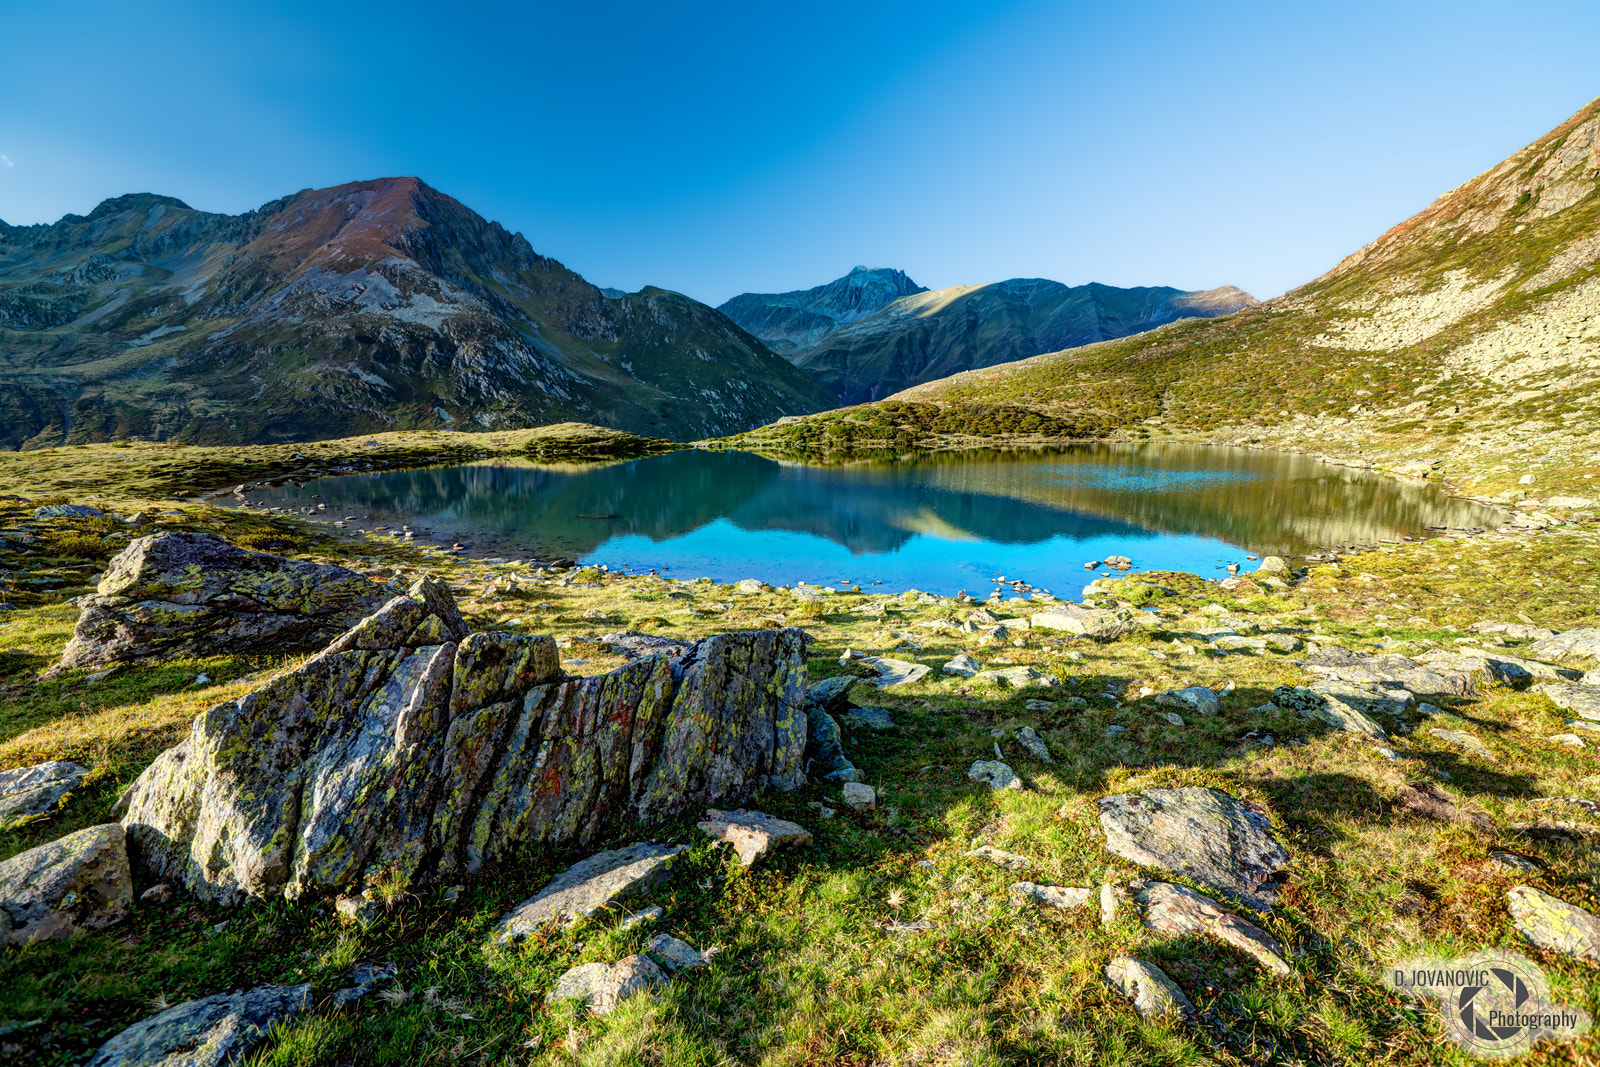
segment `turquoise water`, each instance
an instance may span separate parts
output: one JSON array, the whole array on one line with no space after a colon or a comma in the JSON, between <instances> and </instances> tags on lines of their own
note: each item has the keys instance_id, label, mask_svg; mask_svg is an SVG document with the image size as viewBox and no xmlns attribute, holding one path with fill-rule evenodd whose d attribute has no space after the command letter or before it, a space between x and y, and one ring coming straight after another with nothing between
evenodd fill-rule
<instances>
[{"instance_id":1,"label":"turquoise water","mask_svg":"<svg viewBox=\"0 0 1600 1067\"><path fill-rule=\"evenodd\" d=\"M1491 523L1487 509L1449 499L1436 489L1277 453L1196 446L1091 446L1046 452L942 454L836 467L781 463L746 453L689 450L622 463L589 466L499 462L326 478L251 494L255 504L302 508L323 502L328 518L356 517L350 528L412 526L421 540L463 544L471 556L568 560L728 582L754 576L775 584L840 584L985 595L999 575L1068 597L1097 575L1083 565L1116 554L1133 558L1135 571L1174 569L1220 578L1229 562L1251 569L1250 555L1294 555L1429 535L1432 527L1482 527Z\"/></svg>"}]
</instances>

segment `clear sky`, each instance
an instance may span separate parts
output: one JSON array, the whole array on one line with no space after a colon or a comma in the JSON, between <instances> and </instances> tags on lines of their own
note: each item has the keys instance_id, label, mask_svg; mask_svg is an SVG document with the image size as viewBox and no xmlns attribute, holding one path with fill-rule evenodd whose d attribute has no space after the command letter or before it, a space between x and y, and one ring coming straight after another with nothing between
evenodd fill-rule
<instances>
[{"instance_id":1,"label":"clear sky","mask_svg":"<svg viewBox=\"0 0 1600 1067\"><path fill-rule=\"evenodd\" d=\"M933 288L1020 276L1198 288L1234 283L1264 298L1312 278L1373 236L1542 134L1600 93L1600 3L1590 0L1194 4L860 0L547 3L76 2L0 1L0 219L15 224L51 221L127 191L165 192L204 210L239 212L301 188L414 173L602 285L631 289L655 283L715 304L739 292L810 287L862 264L899 267Z\"/></svg>"}]
</instances>

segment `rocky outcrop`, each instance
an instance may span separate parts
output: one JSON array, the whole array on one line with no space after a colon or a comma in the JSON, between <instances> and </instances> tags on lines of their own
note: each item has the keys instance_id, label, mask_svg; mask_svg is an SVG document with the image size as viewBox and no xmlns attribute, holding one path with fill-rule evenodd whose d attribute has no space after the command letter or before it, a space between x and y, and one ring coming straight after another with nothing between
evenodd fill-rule
<instances>
[{"instance_id":1,"label":"rocky outcrop","mask_svg":"<svg viewBox=\"0 0 1600 1067\"><path fill-rule=\"evenodd\" d=\"M1543 658L1562 660L1600 660L1600 628L1578 628L1536 641L1528 650L1532 655Z\"/></svg>"},{"instance_id":2,"label":"rocky outcrop","mask_svg":"<svg viewBox=\"0 0 1600 1067\"><path fill-rule=\"evenodd\" d=\"M680 655L641 658L608 674L582 679L563 675L552 637L469 632L444 585L426 578L345 633L302 667L197 717L186 740L158 757L128 791L124 821L136 859L158 878L185 885L202 898L226 901L351 890L380 876L412 883L467 876L537 843L587 843L625 823L647 823L697 805L743 801L762 788L791 789L802 782L804 634L795 629L724 634L702 640Z\"/></svg>"},{"instance_id":3,"label":"rocky outcrop","mask_svg":"<svg viewBox=\"0 0 1600 1067\"><path fill-rule=\"evenodd\" d=\"M291 986L264 985L251 990L216 994L182 1003L117 1034L96 1052L85 1067L213 1067L241 1062L281 1020L304 1011L312 1005L310 984Z\"/></svg>"},{"instance_id":4,"label":"rocky outcrop","mask_svg":"<svg viewBox=\"0 0 1600 1067\"><path fill-rule=\"evenodd\" d=\"M1276 875L1288 864L1288 854L1271 835L1269 819L1219 790L1197 787L1153 789L1139 793L1107 796L1099 800L1100 818L1110 852L1136 863L1176 871L1258 909L1269 909L1277 891Z\"/></svg>"},{"instance_id":5,"label":"rocky outcrop","mask_svg":"<svg viewBox=\"0 0 1600 1067\"><path fill-rule=\"evenodd\" d=\"M160 660L176 656L203 656L251 651L267 645L280 651L321 647L393 595L348 568L311 563L242 549L209 534L165 533L135 539L111 561L94 594L81 601L81 615L61 660L63 667L80 668L123 662Z\"/></svg>"},{"instance_id":6,"label":"rocky outcrop","mask_svg":"<svg viewBox=\"0 0 1600 1067\"><path fill-rule=\"evenodd\" d=\"M89 773L88 769L74 762L53 760L31 766L0 772L0 826L55 810Z\"/></svg>"},{"instance_id":7,"label":"rocky outcrop","mask_svg":"<svg viewBox=\"0 0 1600 1067\"><path fill-rule=\"evenodd\" d=\"M118 823L90 827L26 851L0 863L0 945L21 945L102 929L121 921L133 904L133 889L123 830Z\"/></svg>"}]
</instances>

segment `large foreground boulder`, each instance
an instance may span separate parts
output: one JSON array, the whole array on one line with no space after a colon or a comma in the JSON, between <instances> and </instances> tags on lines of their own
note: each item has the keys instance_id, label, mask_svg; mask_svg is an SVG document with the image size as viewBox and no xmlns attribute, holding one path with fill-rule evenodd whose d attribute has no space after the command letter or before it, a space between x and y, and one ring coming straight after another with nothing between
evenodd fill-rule
<instances>
[{"instance_id":1,"label":"large foreground boulder","mask_svg":"<svg viewBox=\"0 0 1600 1067\"><path fill-rule=\"evenodd\" d=\"M291 986L265 985L250 990L216 994L182 1003L126 1029L109 1040L88 1062L87 1067L214 1067L241 1062L283 1019L306 1010L311 1006L310 984Z\"/></svg>"},{"instance_id":2,"label":"large foreground boulder","mask_svg":"<svg viewBox=\"0 0 1600 1067\"><path fill-rule=\"evenodd\" d=\"M52 813L69 794L79 786L89 773L88 769L74 762L53 760L42 763L0 772L0 827L29 817Z\"/></svg>"},{"instance_id":3,"label":"large foreground boulder","mask_svg":"<svg viewBox=\"0 0 1600 1067\"><path fill-rule=\"evenodd\" d=\"M87 828L21 853L0 864L0 944L17 946L106 928L124 919L133 904L133 889L123 830L117 822Z\"/></svg>"},{"instance_id":4,"label":"large foreground boulder","mask_svg":"<svg viewBox=\"0 0 1600 1067\"><path fill-rule=\"evenodd\" d=\"M347 568L307 562L241 549L211 534L165 533L135 539L111 561L94 594L80 601L81 613L73 635L63 654L62 667L74 668L184 656L204 656L258 650L265 645L277 650L311 649L322 646L384 603L392 594Z\"/></svg>"},{"instance_id":5,"label":"large foreground boulder","mask_svg":"<svg viewBox=\"0 0 1600 1067\"><path fill-rule=\"evenodd\" d=\"M1107 796L1097 801L1109 851L1133 862L1179 872L1260 910L1267 910L1278 893L1277 874L1288 865L1289 856L1271 835L1269 819L1225 793L1200 786L1171 789L1152 789L1139 793Z\"/></svg>"},{"instance_id":6,"label":"large foreground boulder","mask_svg":"<svg viewBox=\"0 0 1600 1067\"><path fill-rule=\"evenodd\" d=\"M200 897L224 902L354 889L380 878L416 883L467 875L536 843L592 842L625 822L646 823L699 805L741 803L763 788L798 787L804 743L805 635L798 629L723 634L704 639L680 654L643 657L608 674L580 679L563 674L552 637L469 632L443 584L426 578L342 635L304 666L197 717L186 740L158 757L129 789L124 820L134 857L162 880L182 883Z\"/></svg>"}]
</instances>

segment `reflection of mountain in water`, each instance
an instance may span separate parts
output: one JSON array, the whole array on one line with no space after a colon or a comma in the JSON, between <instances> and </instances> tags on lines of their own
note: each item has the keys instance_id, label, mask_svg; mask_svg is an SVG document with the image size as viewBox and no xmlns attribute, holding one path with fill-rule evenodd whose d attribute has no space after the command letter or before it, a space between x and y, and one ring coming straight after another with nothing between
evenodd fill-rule
<instances>
[{"instance_id":1,"label":"reflection of mountain in water","mask_svg":"<svg viewBox=\"0 0 1600 1067\"><path fill-rule=\"evenodd\" d=\"M1210 537L1264 552L1293 554L1317 547L1419 534L1425 526L1486 525L1486 510L1446 498L1438 491L1288 455L1197 446L1095 446L1034 455L967 453L842 467L783 465L749 454L690 450L588 469L486 464L325 479L268 495L301 502L318 493L333 508L358 509L378 517L403 516L425 527L462 534L481 532L507 542L537 544L545 552L583 557L612 536L639 535L658 541L681 536L723 516L745 530L783 530L823 536L856 554L892 551L919 533L1011 544L1033 544L1051 539L1138 538L1173 532Z\"/></svg>"}]
</instances>

